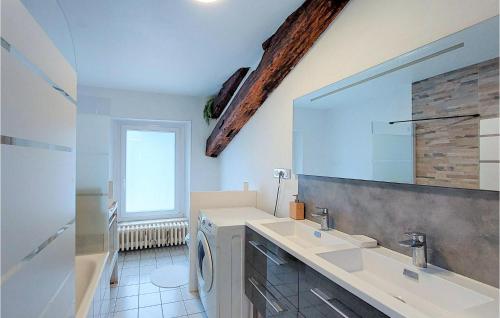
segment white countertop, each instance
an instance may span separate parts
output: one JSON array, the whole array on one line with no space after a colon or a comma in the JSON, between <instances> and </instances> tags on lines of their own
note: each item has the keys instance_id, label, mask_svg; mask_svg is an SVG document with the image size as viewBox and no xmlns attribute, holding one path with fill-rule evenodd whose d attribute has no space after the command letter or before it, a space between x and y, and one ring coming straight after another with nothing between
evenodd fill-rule
<instances>
[{"instance_id":1,"label":"white countertop","mask_svg":"<svg viewBox=\"0 0 500 318\"><path fill-rule=\"evenodd\" d=\"M430 315L428 310L420 310L398 300L384 291L383 285L376 287L364 280L318 256L317 253L332 251L332 247L312 247L305 248L266 227L266 223L284 222L295 221L319 229L319 224L307 220L299 221L286 218L277 220L255 220L247 221L246 225L318 272L391 317L405 317L428 318L446 317L461 318L479 318L498 317L499 307L499 290L493 287L432 265L425 269L416 268L411 263L411 258L407 256L382 247L369 248L369 250L408 264L408 268L416 272L435 275L455 284L472 290L491 299L488 303L456 312L441 312ZM337 247L337 249L356 248L349 242L349 235L336 230L326 232L340 239L347 240L345 245ZM424 301L422 307L426 307Z\"/></svg>"},{"instance_id":2,"label":"white countertop","mask_svg":"<svg viewBox=\"0 0 500 318\"><path fill-rule=\"evenodd\" d=\"M246 221L261 219L259 220L265 219L278 220L273 215L262 210L252 207L233 207L229 208L205 209L200 210L199 217L205 217L216 226L244 226Z\"/></svg>"}]
</instances>

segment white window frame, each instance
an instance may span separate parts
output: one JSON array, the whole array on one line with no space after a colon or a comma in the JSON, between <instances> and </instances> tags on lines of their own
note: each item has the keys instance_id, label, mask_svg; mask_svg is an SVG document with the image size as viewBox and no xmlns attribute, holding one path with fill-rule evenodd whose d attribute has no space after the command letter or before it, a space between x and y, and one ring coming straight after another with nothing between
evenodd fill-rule
<instances>
[{"instance_id":1,"label":"white window frame","mask_svg":"<svg viewBox=\"0 0 500 318\"><path fill-rule=\"evenodd\" d=\"M117 121L117 126L115 131L118 135L116 139L118 141L118 149L114 152L116 156L115 163L115 183L119 201L118 215L120 221L139 221L161 219L185 217L186 201L187 196L186 189L187 176L186 169L186 160L187 156L186 151L187 139L186 133L187 129L186 124L180 122L124 120ZM144 131L169 132L175 132L175 149L176 153L175 164L175 202L173 210L144 212L126 212L126 134L127 130Z\"/></svg>"}]
</instances>

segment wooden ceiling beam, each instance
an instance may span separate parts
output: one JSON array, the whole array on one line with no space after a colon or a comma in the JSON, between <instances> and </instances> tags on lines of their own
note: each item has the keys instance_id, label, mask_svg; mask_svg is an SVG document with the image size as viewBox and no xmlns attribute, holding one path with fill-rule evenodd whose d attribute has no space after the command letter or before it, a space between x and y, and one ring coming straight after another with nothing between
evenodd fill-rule
<instances>
[{"instance_id":1,"label":"wooden ceiling beam","mask_svg":"<svg viewBox=\"0 0 500 318\"><path fill-rule=\"evenodd\" d=\"M239 86L241 82L249 71L248 67L244 68L240 68L222 85L222 87L217 95L214 100L214 104L212 110L212 114L211 118L216 119L220 116Z\"/></svg>"},{"instance_id":2,"label":"wooden ceiling beam","mask_svg":"<svg viewBox=\"0 0 500 318\"><path fill-rule=\"evenodd\" d=\"M345 6L349 0L306 0L296 11L291 14L271 37L262 44L265 51L258 66L247 78L214 128L207 141L206 150L206 156L216 157L222 152L234 137L250 119L271 93L297 64Z\"/></svg>"}]
</instances>

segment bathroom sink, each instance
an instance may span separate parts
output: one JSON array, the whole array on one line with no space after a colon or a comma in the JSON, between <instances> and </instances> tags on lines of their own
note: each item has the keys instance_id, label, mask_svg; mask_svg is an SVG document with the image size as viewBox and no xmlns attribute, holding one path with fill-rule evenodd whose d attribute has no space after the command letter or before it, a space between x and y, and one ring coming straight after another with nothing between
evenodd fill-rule
<instances>
[{"instance_id":1,"label":"bathroom sink","mask_svg":"<svg viewBox=\"0 0 500 318\"><path fill-rule=\"evenodd\" d=\"M463 311L492 301L494 299L460 285L455 281L450 280L446 277L450 272L436 268L418 269L407 264L404 258L400 259L389 252L385 252L380 248L367 249L354 248L315 254L328 262L350 273L383 292L402 302L427 313L434 318L443 314Z\"/></svg>"},{"instance_id":2,"label":"bathroom sink","mask_svg":"<svg viewBox=\"0 0 500 318\"><path fill-rule=\"evenodd\" d=\"M333 246L342 244L346 244L346 241L338 238L326 232L320 231L313 227L296 221L288 221L284 222L279 222L264 224L261 225L264 227L304 248L322 247Z\"/></svg>"}]
</instances>

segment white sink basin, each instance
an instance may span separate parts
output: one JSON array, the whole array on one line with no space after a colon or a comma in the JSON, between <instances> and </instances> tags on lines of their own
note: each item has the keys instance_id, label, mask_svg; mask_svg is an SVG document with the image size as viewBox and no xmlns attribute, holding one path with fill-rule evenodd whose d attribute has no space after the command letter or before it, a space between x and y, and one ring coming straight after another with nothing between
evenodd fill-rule
<instances>
[{"instance_id":1,"label":"white sink basin","mask_svg":"<svg viewBox=\"0 0 500 318\"><path fill-rule=\"evenodd\" d=\"M368 249L353 248L316 254L330 263L350 273L383 292L413 307L434 317L447 313L460 312L492 301L492 299L475 291L459 285L446 278L446 270L430 269L419 270L411 266L389 253L384 251L380 248ZM405 269L409 270L418 275L418 279L412 278L402 274Z\"/></svg>"},{"instance_id":2,"label":"white sink basin","mask_svg":"<svg viewBox=\"0 0 500 318\"><path fill-rule=\"evenodd\" d=\"M266 228L304 248L321 247L333 246L337 245L346 244L346 241L338 238L326 232L317 230L317 229L302 223L294 221L287 221L285 222L279 222L264 224L261 225Z\"/></svg>"}]
</instances>

